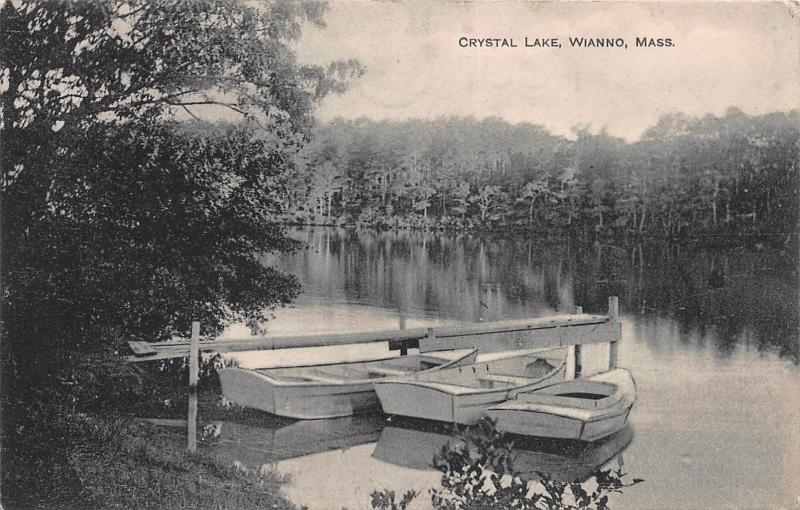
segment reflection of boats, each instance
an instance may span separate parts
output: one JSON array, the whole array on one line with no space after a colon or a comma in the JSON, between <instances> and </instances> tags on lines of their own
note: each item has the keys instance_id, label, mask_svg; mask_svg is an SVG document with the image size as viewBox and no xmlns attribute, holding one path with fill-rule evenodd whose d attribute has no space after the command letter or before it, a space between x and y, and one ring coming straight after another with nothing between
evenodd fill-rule
<instances>
[{"instance_id":1,"label":"reflection of boats","mask_svg":"<svg viewBox=\"0 0 800 510\"><path fill-rule=\"evenodd\" d=\"M326 420L298 421L291 423L270 423L266 421L251 425L237 422L223 421L220 436L207 448L216 456L228 464L238 461L249 467L257 467L261 465L323 452L349 448L377 441L385 421L381 415L373 414L367 414Z\"/></svg>"},{"instance_id":2,"label":"reflection of boats","mask_svg":"<svg viewBox=\"0 0 800 510\"><path fill-rule=\"evenodd\" d=\"M301 419L315 419L347 416L379 408L378 401L372 385L373 381L388 377L403 376L445 366L453 366L474 361L476 352L473 348L454 351L410 355L359 362L283 368L257 369L226 368L219 372L223 393L226 398L238 404L286 417Z\"/></svg>"},{"instance_id":3,"label":"reflection of boats","mask_svg":"<svg viewBox=\"0 0 800 510\"><path fill-rule=\"evenodd\" d=\"M563 381L565 368L564 355L548 354L540 350L516 351L497 356L490 361L448 368L440 368L406 377L381 380L374 383L375 389L385 413L464 424L474 423L482 417L486 408L505 401L518 392L537 388Z\"/></svg>"},{"instance_id":4,"label":"reflection of boats","mask_svg":"<svg viewBox=\"0 0 800 510\"><path fill-rule=\"evenodd\" d=\"M636 398L635 383L629 371L624 369L616 369L582 379L578 379L532 391L518 393L515 398L487 410L487 415L495 420L498 430L525 435L593 441L609 435L623 428Z\"/></svg>"},{"instance_id":5,"label":"reflection of boats","mask_svg":"<svg viewBox=\"0 0 800 510\"><path fill-rule=\"evenodd\" d=\"M631 441L634 431L628 426L616 433L593 443L554 439L517 438L514 442L513 455L514 473L524 476L534 476L536 472L542 473L552 479L565 482L584 481L593 475L604 465L623 451ZM418 425L403 424L404 426L386 426L382 431L372 455L376 459L406 468L436 471L432 464L433 456L449 443L456 443L461 440L441 429L433 431L421 430Z\"/></svg>"}]
</instances>

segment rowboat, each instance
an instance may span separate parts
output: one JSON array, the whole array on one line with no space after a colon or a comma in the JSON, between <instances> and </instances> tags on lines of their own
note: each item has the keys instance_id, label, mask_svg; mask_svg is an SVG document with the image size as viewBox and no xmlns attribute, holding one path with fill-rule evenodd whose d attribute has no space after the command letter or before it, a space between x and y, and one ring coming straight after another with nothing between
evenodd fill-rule
<instances>
[{"instance_id":1,"label":"rowboat","mask_svg":"<svg viewBox=\"0 0 800 510\"><path fill-rule=\"evenodd\" d=\"M409 376L377 380L373 384L384 412L392 415L405 416L461 424L472 424L483 416L486 409L507 400L518 392L534 389L564 381L565 357L537 350L515 351L496 356L491 360L454 367L443 367Z\"/></svg>"},{"instance_id":2,"label":"rowboat","mask_svg":"<svg viewBox=\"0 0 800 510\"><path fill-rule=\"evenodd\" d=\"M378 409L379 403L373 387L373 382L388 377L404 376L429 370L474 362L477 352L474 348L450 351L379 358L367 361L320 365L261 369L227 368L220 370L219 374L224 398L243 406L294 419L318 419L342 417Z\"/></svg>"},{"instance_id":3,"label":"rowboat","mask_svg":"<svg viewBox=\"0 0 800 510\"><path fill-rule=\"evenodd\" d=\"M616 369L582 379L578 379L536 390L517 393L515 398L487 410L488 416L495 420L498 430L522 435L594 441L619 431L626 425L628 416L636 398L635 383L629 371L624 369Z\"/></svg>"}]
</instances>

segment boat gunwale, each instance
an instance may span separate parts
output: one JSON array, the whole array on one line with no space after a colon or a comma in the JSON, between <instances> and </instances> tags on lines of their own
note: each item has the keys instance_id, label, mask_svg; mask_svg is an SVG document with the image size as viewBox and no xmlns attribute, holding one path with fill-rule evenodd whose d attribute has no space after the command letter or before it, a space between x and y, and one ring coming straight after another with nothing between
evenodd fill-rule
<instances>
[{"instance_id":1,"label":"boat gunwale","mask_svg":"<svg viewBox=\"0 0 800 510\"><path fill-rule=\"evenodd\" d=\"M537 391L544 395L555 396L561 396L556 393L547 393L557 390L557 386L566 386L571 385L575 387L576 383L600 386L609 392L606 394L597 393L604 396L602 398L607 398L617 392L619 387L616 384L604 381L596 381L589 378L582 379L578 378L562 382ZM581 390L587 392L589 390Z\"/></svg>"},{"instance_id":2,"label":"boat gunwale","mask_svg":"<svg viewBox=\"0 0 800 510\"><path fill-rule=\"evenodd\" d=\"M544 414L582 423L590 423L607 419L614 418L629 413L635 402L631 402L623 406L622 410L614 410L614 412L608 411L604 414L596 413L594 416L584 419L573 416L564 415L564 414L547 410L534 410L522 408L512 408L502 407L509 402L504 403L487 409L487 411L498 411L512 413L518 412L528 414ZM594 410L582 409L580 410L590 413Z\"/></svg>"},{"instance_id":3,"label":"boat gunwale","mask_svg":"<svg viewBox=\"0 0 800 510\"><path fill-rule=\"evenodd\" d=\"M552 370L546 374L523 385L514 386L510 386L506 388L489 389L443 382L420 380L414 380L409 377L401 378L389 378L382 380L376 380L373 384L387 385L394 384L410 385L421 387L455 397L474 395L478 394L483 395L487 395L505 393L509 395L525 391L529 388L538 384L556 375L566 368L566 358ZM451 386L457 388L462 388L466 390L459 393L448 391L440 386ZM521 356L528 356L531 354L526 354ZM433 372L439 368L429 371Z\"/></svg>"},{"instance_id":4,"label":"boat gunwale","mask_svg":"<svg viewBox=\"0 0 800 510\"><path fill-rule=\"evenodd\" d=\"M619 386L610 383L595 381L579 381L583 383L590 383L594 385L602 385L603 390L609 393L591 393L601 398L588 398L569 396L576 393L587 393L593 388L574 388L572 392L563 393L563 388L577 385L573 384L578 380L573 380L546 387L517 393L509 402L514 402L527 404L589 410L598 410L616 407L619 403L625 401L625 392L621 390Z\"/></svg>"},{"instance_id":5,"label":"boat gunwale","mask_svg":"<svg viewBox=\"0 0 800 510\"><path fill-rule=\"evenodd\" d=\"M536 414L544 414L585 423L589 423L617 417L626 414L626 419L638 399L638 394L635 380L628 369L617 369L599 373L584 379L590 382L599 382L616 386L622 398L610 406L602 408L580 409L581 414L591 415L584 419L574 416L570 416L554 411L558 409L569 410L570 408L553 404L542 404L517 400L513 398L500 404L490 407L487 411ZM624 372L626 381L631 383L629 392L622 391L619 383L610 382L604 379L613 372ZM568 381L560 384L567 384L572 381ZM544 409L534 409L535 406ZM591 379L598 376L600 379Z\"/></svg>"},{"instance_id":6,"label":"boat gunwale","mask_svg":"<svg viewBox=\"0 0 800 510\"><path fill-rule=\"evenodd\" d=\"M385 378L391 378L394 376L386 376L373 379L367 378L347 381L343 380L338 382L327 382L307 380L303 381L291 381L283 380L262 371L272 369L251 369L235 367L231 367L223 370L240 370L254 373L261 377L274 386L289 387L332 387L353 386L369 384L370 385ZM288 367L275 367L281 370L297 368L313 368L376 362L385 361L398 358L402 356L391 356L388 357L349 363L332 363L302 366ZM477 349L469 349L467 353L460 357L451 360L444 364L421 371L416 373L426 372L443 368L448 368L469 357L477 354ZM432 357L427 353L409 355L414 356ZM408 375L415 375L413 372Z\"/></svg>"}]
</instances>

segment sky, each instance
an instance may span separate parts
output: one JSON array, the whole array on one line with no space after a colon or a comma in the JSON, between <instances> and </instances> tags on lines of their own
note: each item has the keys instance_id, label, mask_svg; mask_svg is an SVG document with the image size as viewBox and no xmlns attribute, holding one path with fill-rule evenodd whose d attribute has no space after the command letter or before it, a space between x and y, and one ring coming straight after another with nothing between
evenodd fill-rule
<instances>
[{"instance_id":1,"label":"sky","mask_svg":"<svg viewBox=\"0 0 800 510\"><path fill-rule=\"evenodd\" d=\"M543 125L553 133L569 136L573 126L590 125L594 132L605 126L609 133L633 141L662 114L678 112L699 116L709 113L721 115L732 105L751 115L800 107L800 6L781 3L619 2L530 2L518 1L434 2L430 1L376 2L331 0L324 30L306 26L296 51L301 62L324 64L338 59L357 58L366 68L366 74L354 82L345 94L325 98L318 109L318 119L325 121L336 117L398 120L447 116L499 117L513 123L528 122ZM569 38L623 38L629 48L571 48ZM460 47L460 38L512 38L516 48ZM635 48L636 37L672 38L674 47ZM562 48L524 48L525 36L531 43L536 38L558 38Z\"/></svg>"}]
</instances>

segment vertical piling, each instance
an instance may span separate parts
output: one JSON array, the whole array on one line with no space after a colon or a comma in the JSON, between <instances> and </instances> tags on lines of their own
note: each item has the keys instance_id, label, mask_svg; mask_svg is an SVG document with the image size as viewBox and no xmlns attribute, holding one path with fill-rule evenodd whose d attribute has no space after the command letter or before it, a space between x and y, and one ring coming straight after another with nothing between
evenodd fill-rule
<instances>
[{"instance_id":1,"label":"vertical piling","mask_svg":"<svg viewBox=\"0 0 800 510\"><path fill-rule=\"evenodd\" d=\"M609 307L608 314L615 333L614 335L615 339L609 343L609 369L615 369L618 365L618 343L621 336L621 325L619 319L619 302L617 296L610 296L608 301L609 303Z\"/></svg>"},{"instance_id":2,"label":"vertical piling","mask_svg":"<svg viewBox=\"0 0 800 510\"><path fill-rule=\"evenodd\" d=\"M401 314L399 318L399 326L400 330L405 330L406 328L406 320L405 316ZM408 347L406 343L401 343L400 350L401 357L402 356L406 356L408 353Z\"/></svg>"},{"instance_id":3,"label":"vertical piling","mask_svg":"<svg viewBox=\"0 0 800 510\"><path fill-rule=\"evenodd\" d=\"M568 357L571 362L570 372L567 378L570 379L576 379L580 377L582 369L582 358L581 345L579 344L568 347ZM581 306L573 306L570 311L571 314L582 314L583 312Z\"/></svg>"},{"instance_id":4,"label":"vertical piling","mask_svg":"<svg viewBox=\"0 0 800 510\"><path fill-rule=\"evenodd\" d=\"M198 404L197 387L199 376L199 346L200 324L197 320L192 323L192 330L190 344L189 369L189 398L187 424L187 449L191 452L195 452L197 448L197 424Z\"/></svg>"},{"instance_id":5,"label":"vertical piling","mask_svg":"<svg viewBox=\"0 0 800 510\"><path fill-rule=\"evenodd\" d=\"M434 340L436 337L435 332L433 327L428 327L427 329L427 333L426 338L429 340Z\"/></svg>"},{"instance_id":6,"label":"vertical piling","mask_svg":"<svg viewBox=\"0 0 800 510\"><path fill-rule=\"evenodd\" d=\"M574 360L574 378L580 378L582 371L582 347L579 343L574 346L573 358Z\"/></svg>"}]
</instances>

